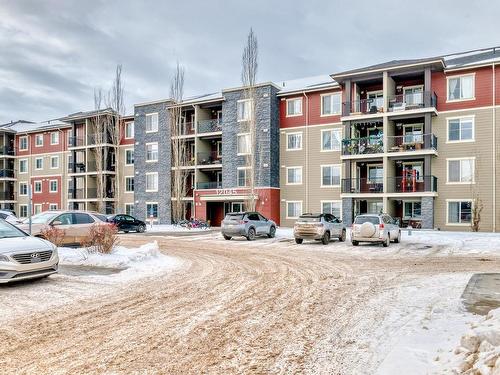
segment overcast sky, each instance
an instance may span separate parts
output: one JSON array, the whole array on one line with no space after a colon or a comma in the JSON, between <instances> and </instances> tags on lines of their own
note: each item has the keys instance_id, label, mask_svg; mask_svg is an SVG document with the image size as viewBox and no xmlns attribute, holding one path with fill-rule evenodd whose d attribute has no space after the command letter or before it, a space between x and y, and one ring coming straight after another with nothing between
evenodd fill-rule
<instances>
[{"instance_id":1,"label":"overcast sky","mask_svg":"<svg viewBox=\"0 0 500 375\"><path fill-rule=\"evenodd\" d=\"M261 0L231 1L203 0L126 1L72 0L47 1L0 0L0 123L21 119L36 121L57 118L73 112L93 109L93 87L109 88L117 63L123 64L127 113L133 113L133 103L169 97L169 84L176 61L180 62L186 69L185 96L217 91L221 89L240 85L241 53L249 29L253 26L259 42L259 81L276 81L330 73L395 59L426 57L465 50L500 45L500 2L490 1L437 0L351 1L283 1Z\"/></svg>"}]
</instances>

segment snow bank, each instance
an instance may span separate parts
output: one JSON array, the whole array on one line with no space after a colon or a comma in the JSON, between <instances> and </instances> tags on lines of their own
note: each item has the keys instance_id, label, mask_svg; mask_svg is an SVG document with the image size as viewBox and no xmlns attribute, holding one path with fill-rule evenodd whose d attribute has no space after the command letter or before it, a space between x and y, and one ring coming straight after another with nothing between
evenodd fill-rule
<instances>
[{"instance_id":1,"label":"snow bank","mask_svg":"<svg viewBox=\"0 0 500 375\"><path fill-rule=\"evenodd\" d=\"M210 229L208 228L188 228L176 225L171 225L163 224L153 225L152 227L148 224L146 228L147 233L148 232L170 232L174 233L179 232L195 232L206 231Z\"/></svg>"}]
</instances>

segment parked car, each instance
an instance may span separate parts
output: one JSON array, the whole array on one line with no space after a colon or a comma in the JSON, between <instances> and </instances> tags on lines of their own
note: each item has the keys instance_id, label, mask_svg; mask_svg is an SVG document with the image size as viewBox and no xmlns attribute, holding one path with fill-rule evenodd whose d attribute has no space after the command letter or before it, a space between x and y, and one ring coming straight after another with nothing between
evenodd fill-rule
<instances>
[{"instance_id":1,"label":"parked car","mask_svg":"<svg viewBox=\"0 0 500 375\"><path fill-rule=\"evenodd\" d=\"M353 245L356 246L361 242L366 242L381 243L384 247L388 247L391 241L398 243L401 241L401 231L397 221L387 214L363 214L356 217L352 226L351 239Z\"/></svg>"},{"instance_id":2,"label":"parked car","mask_svg":"<svg viewBox=\"0 0 500 375\"><path fill-rule=\"evenodd\" d=\"M117 226L118 230L127 233L131 231L141 233L145 232L146 228L146 223L133 217L129 215L121 214L113 215L107 217L107 222L113 223Z\"/></svg>"},{"instance_id":3,"label":"parked car","mask_svg":"<svg viewBox=\"0 0 500 375\"><path fill-rule=\"evenodd\" d=\"M331 238L337 238L343 242L346 238L346 228L340 219L331 214L324 214L320 213L316 214L310 213L302 214L294 224L294 236L296 244L302 244L304 239L308 239L320 241L325 245L326 245L330 242Z\"/></svg>"},{"instance_id":4,"label":"parked car","mask_svg":"<svg viewBox=\"0 0 500 375\"><path fill-rule=\"evenodd\" d=\"M31 237L26 233L13 225L5 221L0 219L0 283L6 283L20 280L46 277L57 272L59 262L57 248L51 243L40 238Z\"/></svg>"},{"instance_id":5,"label":"parked car","mask_svg":"<svg viewBox=\"0 0 500 375\"><path fill-rule=\"evenodd\" d=\"M49 227L56 227L64 231L65 234L63 240L63 245L80 245L88 235L91 227L95 224L102 225L109 225L106 216L100 213L84 211L48 211L32 216L32 220L31 235L37 237L42 237L42 231ZM29 232L29 219L25 219L18 227L26 232Z\"/></svg>"},{"instance_id":6,"label":"parked car","mask_svg":"<svg viewBox=\"0 0 500 375\"><path fill-rule=\"evenodd\" d=\"M8 210L0 210L0 219L3 219L8 222L15 225L18 224L20 224L22 221L18 219L14 213L12 211Z\"/></svg>"},{"instance_id":7,"label":"parked car","mask_svg":"<svg viewBox=\"0 0 500 375\"><path fill-rule=\"evenodd\" d=\"M229 240L233 237L240 236L246 237L249 241L254 240L256 236L266 236L270 238L274 237L276 233L276 223L273 221L266 218L257 212L242 212L238 213L227 213L221 224L221 229L224 239Z\"/></svg>"}]
</instances>

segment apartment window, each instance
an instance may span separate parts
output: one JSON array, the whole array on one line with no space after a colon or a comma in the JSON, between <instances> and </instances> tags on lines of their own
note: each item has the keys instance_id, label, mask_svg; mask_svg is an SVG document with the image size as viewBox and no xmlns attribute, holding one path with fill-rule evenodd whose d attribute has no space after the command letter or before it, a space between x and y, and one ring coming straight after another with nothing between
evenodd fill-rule
<instances>
[{"instance_id":1,"label":"apartment window","mask_svg":"<svg viewBox=\"0 0 500 375\"><path fill-rule=\"evenodd\" d=\"M156 203L147 203L146 206L147 218L151 219L157 219L158 217L158 204Z\"/></svg>"},{"instance_id":2,"label":"apartment window","mask_svg":"<svg viewBox=\"0 0 500 375\"><path fill-rule=\"evenodd\" d=\"M59 156L51 156L50 161L51 165L51 169L55 169L59 168Z\"/></svg>"},{"instance_id":3,"label":"apartment window","mask_svg":"<svg viewBox=\"0 0 500 375\"><path fill-rule=\"evenodd\" d=\"M158 143L148 143L150 144L146 144L146 161L157 161L158 159Z\"/></svg>"},{"instance_id":4,"label":"apartment window","mask_svg":"<svg viewBox=\"0 0 500 375\"><path fill-rule=\"evenodd\" d=\"M58 204L51 203L50 205L49 203L49 210L58 210Z\"/></svg>"},{"instance_id":5,"label":"apartment window","mask_svg":"<svg viewBox=\"0 0 500 375\"><path fill-rule=\"evenodd\" d=\"M474 166L475 162L474 158L466 158L462 159L447 159L448 167L448 183L474 183Z\"/></svg>"},{"instance_id":6,"label":"apartment window","mask_svg":"<svg viewBox=\"0 0 500 375\"><path fill-rule=\"evenodd\" d=\"M237 173L237 186L240 187L246 187L247 185L247 169L245 168L238 168Z\"/></svg>"},{"instance_id":7,"label":"apartment window","mask_svg":"<svg viewBox=\"0 0 500 375\"><path fill-rule=\"evenodd\" d=\"M459 142L474 141L474 117L464 117L462 118L448 119L448 142Z\"/></svg>"},{"instance_id":8,"label":"apartment window","mask_svg":"<svg viewBox=\"0 0 500 375\"><path fill-rule=\"evenodd\" d=\"M130 204L125 204L125 214L128 215L133 216L134 214L134 206L133 202L132 204L128 203Z\"/></svg>"},{"instance_id":9,"label":"apartment window","mask_svg":"<svg viewBox=\"0 0 500 375\"><path fill-rule=\"evenodd\" d=\"M19 195L22 196L27 196L28 194L28 184L26 183L19 183Z\"/></svg>"},{"instance_id":10,"label":"apartment window","mask_svg":"<svg viewBox=\"0 0 500 375\"><path fill-rule=\"evenodd\" d=\"M302 132L298 133L288 133L287 136L287 151L297 150L301 150L302 148Z\"/></svg>"},{"instance_id":11,"label":"apartment window","mask_svg":"<svg viewBox=\"0 0 500 375\"><path fill-rule=\"evenodd\" d=\"M48 190L52 193L56 193L58 190L58 181L56 180L50 180L49 187L50 185L50 190Z\"/></svg>"},{"instance_id":12,"label":"apartment window","mask_svg":"<svg viewBox=\"0 0 500 375\"><path fill-rule=\"evenodd\" d=\"M35 137L35 146L38 147L42 147L43 145L43 134L36 134Z\"/></svg>"},{"instance_id":13,"label":"apartment window","mask_svg":"<svg viewBox=\"0 0 500 375\"><path fill-rule=\"evenodd\" d=\"M21 151L28 150L28 137L26 136L24 136L19 138L19 148Z\"/></svg>"},{"instance_id":14,"label":"apartment window","mask_svg":"<svg viewBox=\"0 0 500 375\"><path fill-rule=\"evenodd\" d=\"M58 145L59 143L59 133L58 131L56 132L51 132L50 135L50 141L51 145Z\"/></svg>"},{"instance_id":15,"label":"apartment window","mask_svg":"<svg viewBox=\"0 0 500 375\"><path fill-rule=\"evenodd\" d=\"M157 132L158 130L158 113L154 113L150 114L146 114L146 131L147 133L152 132Z\"/></svg>"},{"instance_id":16,"label":"apartment window","mask_svg":"<svg viewBox=\"0 0 500 375\"><path fill-rule=\"evenodd\" d=\"M158 191L158 173L154 172L156 173L146 173L146 191L150 192L154 192Z\"/></svg>"},{"instance_id":17,"label":"apartment window","mask_svg":"<svg viewBox=\"0 0 500 375\"><path fill-rule=\"evenodd\" d=\"M26 159L23 159L19 160L19 172L22 173L27 173L28 171L28 160Z\"/></svg>"},{"instance_id":18,"label":"apartment window","mask_svg":"<svg viewBox=\"0 0 500 375\"><path fill-rule=\"evenodd\" d=\"M28 206L26 205L19 205L19 214L21 218L24 218L28 217Z\"/></svg>"},{"instance_id":19,"label":"apartment window","mask_svg":"<svg viewBox=\"0 0 500 375\"><path fill-rule=\"evenodd\" d=\"M340 186L341 165L322 165L321 168L322 181L321 186L324 187L336 186Z\"/></svg>"},{"instance_id":20,"label":"apartment window","mask_svg":"<svg viewBox=\"0 0 500 375\"><path fill-rule=\"evenodd\" d=\"M341 212L342 206L341 201L322 201L322 213L327 214L331 214L338 218L342 218L342 214Z\"/></svg>"},{"instance_id":21,"label":"apartment window","mask_svg":"<svg viewBox=\"0 0 500 375\"><path fill-rule=\"evenodd\" d=\"M447 99L450 101L457 100L464 100L473 99L474 97L475 76L473 75L466 75L460 76L448 77L447 82L448 87L447 89L448 95Z\"/></svg>"},{"instance_id":22,"label":"apartment window","mask_svg":"<svg viewBox=\"0 0 500 375\"><path fill-rule=\"evenodd\" d=\"M368 166L368 183L377 183L379 184L383 182L383 166L379 165L372 165Z\"/></svg>"},{"instance_id":23,"label":"apartment window","mask_svg":"<svg viewBox=\"0 0 500 375\"><path fill-rule=\"evenodd\" d=\"M132 149L128 149L125 151L126 155L126 165L133 165L134 163L134 150Z\"/></svg>"},{"instance_id":24,"label":"apartment window","mask_svg":"<svg viewBox=\"0 0 500 375\"><path fill-rule=\"evenodd\" d=\"M296 184L302 184L302 167L288 167L286 168L287 174L287 184L291 185Z\"/></svg>"},{"instance_id":25,"label":"apartment window","mask_svg":"<svg viewBox=\"0 0 500 375\"><path fill-rule=\"evenodd\" d=\"M249 121L251 118L251 106L252 100L250 99L246 99L244 100L239 100L237 103L237 121L241 122L242 121Z\"/></svg>"},{"instance_id":26,"label":"apartment window","mask_svg":"<svg viewBox=\"0 0 500 375\"><path fill-rule=\"evenodd\" d=\"M302 201L287 201L286 204L286 215L288 219L295 219L299 217L302 213Z\"/></svg>"},{"instance_id":27,"label":"apartment window","mask_svg":"<svg viewBox=\"0 0 500 375\"><path fill-rule=\"evenodd\" d=\"M322 133L322 151L340 151L341 145L341 141L342 133L341 129L330 129L326 130L322 130L321 135Z\"/></svg>"},{"instance_id":28,"label":"apartment window","mask_svg":"<svg viewBox=\"0 0 500 375\"><path fill-rule=\"evenodd\" d=\"M340 114L341 110L341 93L334 93L330 94L321 95L321 116L335 115Z\"/></svg>"},{"instance_id":29,"label":"apartment window","mask_svg":"<svg viewBox=\"0 0 500 375\"><path fill-rule=\"evenodd\" d=\"M421 217L421 202L419 201L404 201L404 211L403 215L405 220L416 219L420 219Z\"/></svg>"},{"instance_id":30,"label":"apartment window","mask_svg":"<svg viewBox=\"0 0 500 375\"><path fill-rule=\"evenodd\" d=\"M43 169L43 158L36 158L35 161L35 169L39 170Z\"/></svg>"},{"instance_id":31,"label":"apartment window","mask_svg":"<svg viewBox=\"0 0 500 375\"><path fill-rule=\"evenodd\" d=\"M134 192L134 177L125 177L126 188L125 189L126 192Z\"/></svg>"},{"instance_id":32,"label":"apartment window","mask_svg":"<svg viewBox=\"0 0 500 375\"><path fill-rule=\"evenodd\" d=\"M287 117L299 116L302 115L302 98L296 98L292 99L287 99L286 101L287 113Z\"/></svg>"},{"instance_id":33,"label":"apartment window","mask_svg":"<svg viewBox=\"0 0 500 375\"><path fill-rule=\"evenodd\" d=\"M135 129L134 128L134 122L129 122L125 123L125 138L128 139L134 138Z\"/></svg>"},{"instance_id":34,"label":"apartment window","mask_svg":"<svg viewBox=\"0 0 500 375\"><path fill-rule=\"evenodd\" d=\"M381 201L368 201L367 204L367 213L370 214L381 214L383 211L383 202Z\"/></svg>"},{"instance_id":35,"label":"apartment window","mask_svg":"<svg viewBox=\"0 0 500 375\"><path fill-rule=\"evenodd\" d=\"M42 191L42 182L40 181L35 181L34 184L34 192L37 193L41 193Z\"/></svg>"},{"instance_id":36,"label":"apartment window","mask_svg":"<svg viewBox=\"0 0 500 375\"><path fill-rule=\"evenodd\" d=\"M222 157L222 143L221 141L217 141L217 157ZM194 155L194 150L192 150L192 155Z\"/></svg>"},{"instance_id":37,"label":"apartment window","mask_svg":"<svg viewBox=\"0 0 500 375\"><path fill-rule=\"evenodd\" d=\"M238 134L237 137L237 154L239 155L243 155L250 154L251 150L250 143L250 134Z\"/></svg>"},{"instance_id":38,"label":"apartment window","mask_svg":"<svg viewBox=\"0 0 500 375\"><path fill-rule=\"evenodd\" d=\"M40 214L42 211L42 204L34 204L34 215Z\"/></svg>"},{"instance_id":39,"label":"apartment window","mask_svg":"<svg viewBox=\"0 0 500 375\"><path fill-rule=\"evenodd\" d=\"M472 213L472 200L458 200L456 201L447 201L447 208L448 212L447 216L448 224L463 224L470 225L471 221Z\"/></svg>"}]
</instances>

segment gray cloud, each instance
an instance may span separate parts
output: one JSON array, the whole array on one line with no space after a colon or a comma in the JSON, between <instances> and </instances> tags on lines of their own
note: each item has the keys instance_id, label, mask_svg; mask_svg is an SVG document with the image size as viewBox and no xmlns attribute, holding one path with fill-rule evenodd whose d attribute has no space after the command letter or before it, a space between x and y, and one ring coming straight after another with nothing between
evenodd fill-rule
<instances>
[{"instance_id":1,"label":"gray cloud","mask_svg":"<svg viewBox=\"0 0 500 375\"><path fill-rule=\"evenodd\" d=\"M499 13L500 4L480 0L473 3L469 1L361 1L354 2L318 0L304 1L290 0L283 2L265 0L241 1L117 1L87 0L17 1L0 0L0 123L21 118L38 121L62 116L75 111L91 109L93 88L110 86L116 64L123 63L127 108L128 112L132 111L133 103L167 97L169 92L169 82L175 63L179 60L186 70L186 95L194 95L239 85L241 51L249 28L253 27L258 37L260 58L259 79L277 81L311 75L325 74L394 59L423 57L495 45L500 43L500 34L495 15Z\"/></svg>"}]
</instances>

